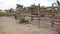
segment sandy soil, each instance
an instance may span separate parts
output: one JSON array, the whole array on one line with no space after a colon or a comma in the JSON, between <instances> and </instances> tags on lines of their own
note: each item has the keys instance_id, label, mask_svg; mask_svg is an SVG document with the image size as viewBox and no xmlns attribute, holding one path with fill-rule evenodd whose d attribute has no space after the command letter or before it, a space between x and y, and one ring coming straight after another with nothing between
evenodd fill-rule
<instances>
[{"instance_id":1,"label":"sandy soil","mask_svg":"<svg viewBox=\"0 0 60 34\"><path fill-rule=\"evenodd\" d=\"M0 34L56 34L58 33L54 30L53 30L46 28L38 28L34 25L30 24L25 25L21 24L16 24L17 21L13 18L9 17L0 17Z\"/></svg>"}]
</instances>

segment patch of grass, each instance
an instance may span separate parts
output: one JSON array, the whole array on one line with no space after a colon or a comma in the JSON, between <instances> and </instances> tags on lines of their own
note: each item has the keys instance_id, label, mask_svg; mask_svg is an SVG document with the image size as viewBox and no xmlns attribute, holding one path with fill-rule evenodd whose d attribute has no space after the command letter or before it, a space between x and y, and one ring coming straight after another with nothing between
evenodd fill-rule
<instances>
[{"instance_id":1,"label":"patch of grass","mask_svg":"<svg viewBox=\"0 0 60 34\"><path fill-rule=\"evenodd\" d=\"M30 24L30 22L28 20L22 19L19 21L19 24Z\"/></svg>"}]
</instances>

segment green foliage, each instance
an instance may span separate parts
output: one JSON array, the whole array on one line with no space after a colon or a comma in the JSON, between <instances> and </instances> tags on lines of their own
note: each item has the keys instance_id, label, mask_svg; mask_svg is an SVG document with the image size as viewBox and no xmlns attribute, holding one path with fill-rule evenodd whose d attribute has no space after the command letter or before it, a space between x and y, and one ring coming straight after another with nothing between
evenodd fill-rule
<instances>
[{"instance_id":1,"label":"green foliage","mask_svg":"<svg viewBox=\"0 0 60 34\"><path fill-rule=\"evenodd\" d=\"M58 34L60 34L60 30L57 30Z\"/></svg>"},{"instance_id":2,"label":"green foliage","mask_svg":"<svg viewBox=\"0 0 60 34\"><path fill-rule=\"evenodd\" d=\"M26 13L30 13L31 12L31 8L29 7L27 8L25 8L24 12Z\"/></svg>"},{"instance_id":3,"label":"green foliage","mask_svg":"<svg viewBox=\"0 0 60 34\"><path fill-rule=\"evenodd\" d=\"M60 6L60 2L58 0L56 1L58 5L59 6Z\"/></svg>"},{"instance_id":4,"label":"green foliage","mask_svg":"<svg viewBox=\"0 0 60 34\"><path fill-rule=\"evenodd\" d=\"M25 13L30 13L31 11L32 15L36 10L36 5L32 5L29 7L25 8L24 12L25 10Z\"/></svg>"},{"instance_id":5,"label":"green foliage","mask_svg":"<svg viewBox=\"0 0 60 34\"><path fill-rule=\"evenodd\" d=\"M30 9L32 14L36 11L36 6L34 5L32 5Z\"/></svg>"},{"instance_id":6,"label":"green foliage","mask_svg":"<svg viewBox=\"0 0 60 34\"><path fill-rule=\"evenodd\" d=\"M0 12L0 16L6 16L6 13L1 11Z\"/></svg>"},{"instance_id":7,"label":"green foliage","mask_svg":"<svg viewBox=\"0 0 60 34\"><path fill-rule=\"evenodd\" d=\"M10 11L8 12L13 13L14 11L14 9L12 8L8 10Z\"/></svg>"},{"instance_id":8,"label":"green foliage","mask_svg":"<svg viewBox=\"0 0 60 34\"><path fill-rule=\"evenodd\" d=\"M22 19L19 21L19 24L29 24L30 22L28 20Z\"/></svg>"},{"instance_id":9,"label":"green foliage","mask_svg":"<svg viewBox=\"0 0 60 34\"><path fill-rule=\"evenodd\" d=\"M30 12L28 8L27 7L24 11L25 13L29 13Z\"/></svg>"},{"instance_id":10,"label":"green foliage","mask_svg":"<svg viewBox=\"0 0 60 34\"><path fill-rule=\"evenodd\" d=\"M16 8L23 8L23 5L17 4L16 3Z\"/></svg>"}]
</instances>

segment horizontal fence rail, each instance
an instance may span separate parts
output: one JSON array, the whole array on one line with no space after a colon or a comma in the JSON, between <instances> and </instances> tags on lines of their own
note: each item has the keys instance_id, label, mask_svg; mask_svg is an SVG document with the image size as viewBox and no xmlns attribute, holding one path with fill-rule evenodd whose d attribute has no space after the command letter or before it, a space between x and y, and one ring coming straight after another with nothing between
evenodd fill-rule
<instances>
[{"instance_id":1,"label":"horizontal fence rail","mask_svg":"<svg viewBox=\"0 0 60 34\"><path fill-rule=\"evenodd\" d=\"M23 16L29 17L39 17L40 20L41 19L44 20L53 20L57 22L60 22L60 20L58 19L53 19L45 17L41 17L38 15L39 16L35 15L25 15ZM34 19L35 20L39 18L37 18Z\"/></svg>"},{"instance_id":2,"label":"horizontal fence rail","mask_svg":"<svg viewBox=\"0 0 60 34\"><path fill-rule=\"evenodd\" d=\"M26 17L31 17L29 18L33 17L33 20L38 20L40 23L41 19L42 21L46 21L50 22L52 27L55 25L56 25L60 26L60 24L55 24L55 22L58 23L60 23L60 20L58 19L53 19L46 17L40 17L40 15L23 15ZM40 22L39 20L40 18Z\"/></svg>"}]
</instances>

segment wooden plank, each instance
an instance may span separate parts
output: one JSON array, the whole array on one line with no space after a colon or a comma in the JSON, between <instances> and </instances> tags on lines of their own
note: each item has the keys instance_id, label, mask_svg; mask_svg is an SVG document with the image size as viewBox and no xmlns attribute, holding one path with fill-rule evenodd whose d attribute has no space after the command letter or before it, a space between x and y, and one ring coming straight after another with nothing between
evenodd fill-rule
<instances>
[{"instance_id":1,"label":"wooden plank","mask_svg":"<svg viewBox=\"0 0 60 34\"><path fill-rule=\"evenodd\" d=\"M32 17L39 17L43 20L54 20L55 22L59 22L60 24L60 20L58 19L54 19L43 17L41 17L39 16L41 15L25 15L23 16ZM35 19L33 20L38 20L36 19Z\"/></svg>"},{"instance_id":2,"label":"wooden plank","mask_svg":"<svg viewBox=\"0 0 60 34\"><path fill-rule=\"evenodd\" d=\"M55 25L60 26L59 24L55 24Z\"/></svg>"}]
</instances>

